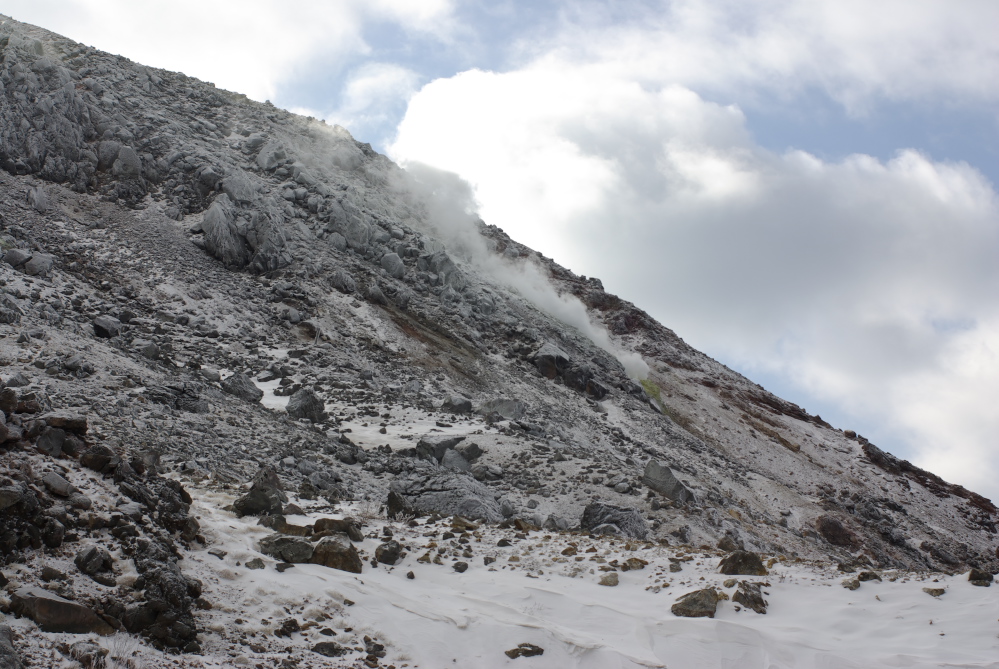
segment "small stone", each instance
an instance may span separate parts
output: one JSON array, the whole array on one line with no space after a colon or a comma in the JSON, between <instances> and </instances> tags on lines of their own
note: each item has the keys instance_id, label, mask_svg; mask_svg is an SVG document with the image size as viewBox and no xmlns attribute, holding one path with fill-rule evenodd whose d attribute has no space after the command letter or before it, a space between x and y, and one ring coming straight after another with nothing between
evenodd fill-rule
<instances>
[{"instance_id":1,"label":"small stone","mask_svg":"<svg viewBox=\"0 0 999 669\"><path fill-rule=\"evenodd\" d=\"M754 611L759 614L766 614L768 604L763 598L761 584L743 581L739 584L739 588L733 596L732 601Z\"/></svg>"},{"instance_id":2,"label":"small stone","mask_svg":"<svg viewBox=\"0 0 999 669\"><path fill-rule=\"evenodd\" d=\"M619 585L619 578L617 572L611 572L603 575L599 580L599 584L603 586L609 586L611 587Z\"/></svg>"},{"instance_id":3,"label":"small stone","mask_svg":"<svg viewBox=\"0 0 999 669\"><path fill-rule=\"evenodd\" d=\"M730 579L726 579L723 583L723 587L727 588L731 588L735 586L737 584L738 580L739 579L732 578L728 578Z\"/></svg>"},{"instance_id":4,"label":"small stone","mask_svg":"<svg viewBox=\"0 0 999 669\"><path fill-rule=\"evenodd\" d=\"M970 570L968 580L973 586L987 587L991 586L993 579L993 574L983 570L973 568Z\"/></svg>"},{"instance_id":5,"label":"small stone","mask_svg":"<svg viewBox=\"0 0 999 669\"><path fill-rule=\"evenodd\" d=\"M264 561L260 557L254 558L246 562L244 566L248 569L255 570L265 569L265 565Z\"/></svg>"},{"instance_id":6,"label":"small stone","mask_svg":"<svg viewBox=\"0 0 999 669\"><path fill-rule=\"evenodd\" d=\"M530 657L544 655L544 649L533 644L527 643L521 643L516 648L505 651L505 655L512 659L516 659L520 657Z\"/></svg>"},{"instance_id":7,"label":"small stone","mask_svg":"<svg viewBox=\"0 0 999 669\"><path fill-rule=\"evenodd\" d=\"M411 580L415 579L415 575L413 571L409 571L406 575L407 579Z\"/></svg>"},{"instance_id":8,"label":"small stone","mask_svg":"<svg viewBox=\"0 0 999 669\"><path fill-rule=\"evenodd\" d=\"M922 588L923 593L924 592L935 598L937 598L946 593L946 589L942 588L935 588L926 587Z\"/></svg>"},{"instance_id":9,"label":"small stone","mask_svg":"<svg viewBox=\"0 0 999 669\"><path fill-rule=\"evenodd\" d=\"M468 563L460 561L453 564L453 568L456 572L460 573L464 573L469 567Z\"/></svg>"},{"instance_id":10,"label":"small stone","mask_svg":"<svg viewBox=\"0 0 999 669\"><path fill-rule=\"evenodd\" d=\"M845 579L841 582L843 587L849 590L857 590L860 586L860 582L858 578L854 577L854 578Z\"/></svg>"}]
</instances>

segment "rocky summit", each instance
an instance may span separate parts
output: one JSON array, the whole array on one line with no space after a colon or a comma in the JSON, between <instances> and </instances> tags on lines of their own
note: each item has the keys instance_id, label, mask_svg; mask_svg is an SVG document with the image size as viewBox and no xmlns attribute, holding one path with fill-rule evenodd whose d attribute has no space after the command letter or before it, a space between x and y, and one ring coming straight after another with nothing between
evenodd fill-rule
<instances>
[{"instance_id":1,"label":"rocky summit","mask_svg":"<svg viewBox=\"0 0 999 669\"><path fill-rule=\"evenodd\" d=\"M467 194L453 177L424 168L404 171L341 128L287 112L177 73L148 68L0 15L0 549L3 561L0 660L10 666L56 666L56 656L89 665L147 652L147 666L401 666L444 643L441 663L461 656L473 666L497 666L526 657L564 667L613 646L573 642L573 633L526 633L560 623L542 584L510 633L483 634L466 614L426 610L425 581L457 592L489 574L572 580L599 602L634 586L664 617L758 615L781 616L779 592L768 583L741 581L735 606L724 591L722 572L776 578L791 566L891 574L860 590L975 571L974 584L988 585L997 571L996 508L989 500L906 462L778 397L694 349L643 311L467 213ZM653 657L622 641L620 656L643 666L660 666ZM421 612L404 625L377 626L393 611ZM680 582L700 563L709 582ZM448 639L431 639L431 622L449 625ZM958 598L921 595L921 607ZM595 655L591 666L610 666L610 655Z\"/></svg>"}]
</instances>

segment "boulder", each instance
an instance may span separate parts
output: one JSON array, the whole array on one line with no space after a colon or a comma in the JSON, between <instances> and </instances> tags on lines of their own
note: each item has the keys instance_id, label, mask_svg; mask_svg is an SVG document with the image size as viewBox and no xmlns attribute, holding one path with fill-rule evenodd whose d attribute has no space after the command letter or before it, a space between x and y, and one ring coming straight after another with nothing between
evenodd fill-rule
<instances>
[{"instance_id":1,"label":"boulder","mask_svg":"<svg viewBox=\"0 0 999 669\"><path fill-rule=\"evenodd\" d=\"M58 457L62 454L64 445L66 438L66 434L63 429L47 427L37 439L35 445L37 452L53 457Z\"/></svg>"},{"instance_id":2,"label":"boulder","mask_svg":"<svg viewBox=\"0 0 999 669\"><path fill-rule=\"evenodd\" d=\"M386 272L390 276L396 279L403 279L406 269L402 260L397 253L387 253L382 257L380 262L381 266Z\"/></svg>"},{"instance_id":3,"label":"boulder","mask_svg":"<svg viewBox=\"0 0 999 669\"><path fill-rule=\"evenodd\" d=\"M416 447L418 457L425 459L432 459L440 463L447 451L454 448L466 438L464 435L426 435L419 440Z\"/></svg>"},{"instance_id":4,"label":"boulder","mask_svg":"<svg viewBox=\"0 0 999 669\"><path fill-rule=\"evenodd\" d=\"M395 565L401 558L402 546L397 540L389 540L379 545L375 551L375 558L380 563L388 565Z\"/></svg>"},{"instance_id":5,"label":"boulder","mask_svg":"<svg viewBox=\"0 0 999 669\"><path fill-rule=\"evenodd\" d=\"M970 570L968 579L971 584L976 586L989 587L993 582L993 574L983 570L973 568Z\"/></svg>"},{"instance_id":6,"label":"boulder","mask_svg":"<svg viewBox=\"0 0 999 669\"><path fill-rule=\"evenodd\" d=\"M691 502L695 500L693 493L678 480L670 468L652 459L646 466L642 478L642 483L651 489L675 501L682 503Z\"/></svg>"},{"instance_id":7,"label":"boulder","mask_svg":"<svg viewBox=\"0 0 999 669\"><path fill-rule=\"evenodd\" d=\"M107 315L102 315L94 319L93 326L95 336L102 338L113 338L120 335L123 325L118 319Z\"/></svg>"},{"instance_id":8,"label":"boulder","mask_svg":"<svg viewBox=\"0 0 999 669\"><path fill-rule=\"evenodd\" d=\"M345 534L353 541L360 542L364 540L364 537L361 524L357 519L347 517L342 519L324 518L317 519L313 526L313 533L317 535L325 533L334 534Z\"/></svg>"},{"instance_id":9,"label":"boulder","mask_svg":"<svg viewBox=\"0 0 999 669\"><path fill-rule=\"evenodd\" d=\"M259 544L259 550L266 555L287 563L307 563L314 557L314 549L310 542L301 538L277 534L263 538Z\"/></svg>"},{"instance_id":10,"label":"boulder","mask_svg":"<svg viewBox=\"0 0 999 669\"><path fill-rule=\"evenodd\" d=\"M255 475L248 493L234 502L233 509L238 516L255 515L281 515L284 506L288 501L287 495L283 492L281 482L275 470L271 467L265 465Z\"/></svg>"},{"instance_id":11,"label":"boulder","mask_svg":"<svg viewBox=\"0 0 999 669\"><path fill-rule=\"evenodd\" d=\"M40 415L36 418L42 421L50 427L63 429L64 431L82 435L87 433L88 427L88 420L86 415L64 410L57 410Z\"/></svg>"},{"instance_id":12,"label":"boulder","mask_svg":"<svg viewBox=\"0 0 999 669\"><path fill-rule=\"evenodd\" d=\"M444 455L441 461L442 466L459 471L466 472L471 472L471 466L464 456L455 450L447 450Z\"/></svg>"},{"instance_id":13,"label":"boulder","mask_svg":"<svg viewBox=\"0 0 999 669\"><path fill-rule=\"evenodd\" d=\"M597 534L613 534L640 539L644 539L648 534L648 527L644 518L636 509L625 507L620 507L600 502L592 502L585 508L580 523L581 529Z\"/></svg>"},{"instance_id":14,"label":"boulder","mask_svg":"<svg viewBox=\"0 0 999 669\"><path fill-rule=\"evenodd\" d=\"M432 468L425 465L426 469L417 469L405 476L401 476L391 483L390 490L398 495L397 502L401 502L401 506L416 512L438 513L445 516L457 515L494 522L501 521L502 515L492 490L465 474L444 468ZM389 506L392 511L392 500L390 495Z\"/></svg>"},{"instance_id":15,"label":"boulder","mask_svg":"<svg viewBox=\"0 0 999 669\"><path fill-rule=\"evenodd\" d=\"M24 587L17 590L11 598L11 608L17 615L31 618L44 632L57 633L86 634L93 633L101 635L113 634L116 630L92 610L61 597L47 590L35 587Z\"/></svg>"},{"instance_id":16,"label":"boulder","mask_svg":"<svg viewBox=\"0 0 999 669\"><path fill-rule=\"evenodd\" d=\"M685 594L671 607L671 611L674 615L682 617L704 617L713 618L717 609L717 604L720 599L718 592L713 588L706 588Z\"/></svg>"},{"instance_id":17,"label":"boulder","mask_svg":"<svg viewBox=\"0 0 999 669\"><path fill-rule=\"evenodd\" d=\"M354 573L362 573L362 563L356 549L345 534L338 534L325 537L318 543L311 557L310 562L331 568Z\"/></svg>"},{"instance_id":18,"label":"boulder","mask_svg":"<svg viewBox=\"0 0 999 669\"><path fill-rule=\"evenodd\" d=\"M321 399L312 391L306 388L302 388L290 396L286 409L287 412L290 417L300 419L307 419L314 423L322 423L326 418L325 406Z\"/></svg>"},{"instance_id":19,"label":"boulder","mask_svg":"<svg viewBox=\"0 0 999 669\"><path fill-rule=\"evenodd\" d=\"M472 404L471 400L460 395L451 395L444 403L442 407L443 411L456 414L466 414L472 412Z\"/></svg>"},{"instance_id":20,"label":"boulder","mask_svg":"<svg viewBox=\"0 0 999 669\"><path fill-rule=\"evenodd\" d=\"M554 379L562 376L569 368L571 362L568 354L553 344L546 342L534 356L534 362L540 373L545 377L549 379Z\"/></svg>"},{"instance_id":21,"label":"boulder","mask_svg":"<svg viewBox=\"0 0 999 669\"><path fill-rule=\"evenodd\" d=\"M761 558L755 553L743 550L736 550L724 557L719 564L719 573L727 575L755 575L760 576L767 575L767 570L763 564Z\"/></svg>"},{"instance_id":22,"label":"boulder","mask_svg":"<svg viewBox=\"0 0 999 669\"><path fill-rule=\"evenodd\" d=\"M31 259L25 262L21 270L26 274L30 276L46 275L52 268L55 261L55 257L49 254L38 253L33 255Z\"/></svg>"},{"instance_id":23,"label":"boulder","mask_svg":"<svg viewBox=\"0 0 999 669\"><path fill-rule=\"evenodd\" d=\"M30 260L33 256L32 252L26 249L13 248L6 252L3 257L4 262L16 268L21 266Z\"/></svg>"},{"instance_id":24,"label":"boulder","mask_svg":"<svg viewBox=\"0 0 999 669\"><path fill-rule=\"evenodd\" d=\"M228 377L221 382L222 390L227 393L249 402L256 403L260 401L264 395L263 391L259 389L247 375L237 372Z\"/></svg>"},{"instance_id":25,"label":"boulder","mask_svg":"<svg viewBox=\"0 0 999 669\"><path fill-rule=\"evenodd\" d=\"M761 588L761 584L741 580L736 592L733 596L732 601L754 611L759 614L766 614L768 603L764 600Z\"/></svg>"}]
</instances>

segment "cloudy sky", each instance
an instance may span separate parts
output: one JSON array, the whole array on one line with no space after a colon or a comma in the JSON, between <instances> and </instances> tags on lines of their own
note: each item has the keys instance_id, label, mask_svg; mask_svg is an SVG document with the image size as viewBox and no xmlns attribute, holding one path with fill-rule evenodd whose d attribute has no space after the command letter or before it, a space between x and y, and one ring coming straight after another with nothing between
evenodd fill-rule
<instances>
[{"instance_id":1,"label":"cloudy sky","mask_svg":"<svg viewBox=\"0 0 999 669\"><path fill-rule=\"evenodd\" d=\"M548 0L360 0L277 2L266 0L0 0L0 12L150 65L178 70L283 107L339 123L401 163L418 161L456 172L474 186L482 217L578 273L600 277L608 289L640 305L693 345L839 427L856 429L881 447L999 500L999 71L999 4L992 0Z\"/></svg>"}]
</instances>

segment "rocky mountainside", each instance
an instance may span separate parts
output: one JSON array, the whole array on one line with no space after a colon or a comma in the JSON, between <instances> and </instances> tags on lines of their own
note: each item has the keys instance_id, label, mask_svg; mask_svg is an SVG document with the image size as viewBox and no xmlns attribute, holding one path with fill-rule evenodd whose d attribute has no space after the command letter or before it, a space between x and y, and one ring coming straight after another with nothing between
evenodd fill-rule
<instances>
[{"instance_id":1,"label":"rocky mountainside","mask_svg":"<svg viewBox=\"0 0 999 669\"><path fill-rule=\"evenodd\" d=\"M446 536L486 530L627 541L685 550L734 551L868 568L989 574L998 571L995 506L987 499L888 454L855 433L835 428L698 352L634 305L605 292L599 279L577 276L470 214L468 193L451 177L423 167L404 171L346 132L177 74L143 66L0 16L0 379L0 502L6 609L38 623L37 633L67 633L69 624L39 622L40 601L54 596L75 612L75 631L137 633L157 647L188 653L223 652L227 630L205 628L219 587L184 570L217 547L192 508L216 500L232 518L260 515L271 534L258 548L271 564L316 563L360 573L404 559L387 520L409 529L457 516ZM347 510L379 520L381 555L359 557L351 542L374 541ZM378 642L367 636L362 648L343 661L379 662ZM333 516L302 529L284 518L310 509ZM453 563L473 551L454 543ZM289 626L276 641L304 633Z\"/></svg>"}]
</instances>

